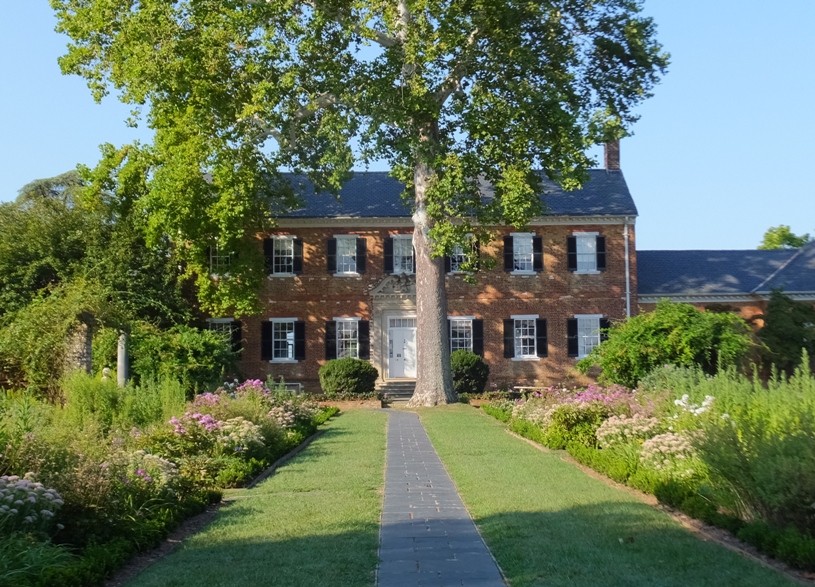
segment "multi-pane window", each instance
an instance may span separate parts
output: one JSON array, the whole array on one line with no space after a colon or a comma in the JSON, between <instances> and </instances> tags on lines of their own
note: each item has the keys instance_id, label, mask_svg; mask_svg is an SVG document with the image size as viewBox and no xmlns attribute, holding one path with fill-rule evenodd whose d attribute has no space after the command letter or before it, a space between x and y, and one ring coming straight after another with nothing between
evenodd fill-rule
<instances>
[{"instance_id":1,"label":"multi-pane window","mask_svg":"<svg viewBox=\"0 0 815 587\"><path fill-rule=\"evenodd\" d=\"M516 318L514 321L514 345L516 358L528 358L537 357L536 340L536 318Z\"/></svg>"},{"instance_id":2,"label":"multi-pane window","mask_svg":"<svg viewBox=\"0 0 815 587\"><path fill-rule=\"evenodd\" d=\"M231 340L233 324L234 320L230 318L224 319L217 318L219 319L209 319L208 322L209 330L216 332L224 336L227 340Z\"/></svg>"},{"instance_id":3,"label":"multi-pane window","mask_svg":"<svg viewBox=\"0 0 815 587\"><path fill-rule=\"evenodd\" d=\"M359 331L358 326L359 322L356 320L348 320L336 319L336 330L337 358L343 358L347 357L354 358L359 358Z\"/></svg>"},{"instance_id":4,"label":"multi-pane window","mask_svg":"<svg viewBox=\"0 0 815 587\"><path fill-rule=\"evenodd\" d=\"M583 234L575 233L576 241L577 265L577 272L597 272L597 239L595 234Z\"/></svg>"},{"instance_id":5,"label":"multi-pane window","mask_svg":"<svg viewBox=\"0 0 815 587\"><path fill-rule=\"evenodd\" d=\"M221 250L217 242L210 248L210 272L214 275L227 275L229 272L231 261L231 254Z\"/></svg>"},{"instance_id":6,"label":"multi-pane window","mask_svg":"<svg viewBox=\"0 0 815 587\"><path fill-rule=\"evenodd\" d=\"M587 356L595 346L599 345L601 341L600 336L600 322L601 316L597 315L588 315L580 316L576 316L578 328L578 356L583 357Z\"/></svg>"},{"instance_id":7,"label":"multi-pane window","mask_svg":"<svg viewBox=\"0 0 815 587\"><path fill-rule=\"evenodd\" d=\"M294 271L294 238L278 238L274 239L272 266L273 274L292 274Z\"/></svg>"},{"instance_id":8,"label":"multi-pane window","mask_svg":"<svg viewBox=\"0 0 815 587\"><path fill-rule=\"evenodd\" d=\"M414 273L414 264L413 251L412 236L407 237L399 237L393 238L393 273L398 274L404 273L409 274Z\"/></svg>"},{"instance_id":9,"label":"multi-pane window","mask_svg":"<svg viewBox=\"0 0 815 587\"><path fill-rule=\"evenodd\" d=\"M458 244L453 246L453 251L450 257L450 272L458 272L462 271L461 267L467 262L468 256L464 251L464 247L462 245Z\"/></svg>"},{"instance_id":10,"label":"multi-pane window","mask_svg":"<svg viewBox=\"0 0 815 587\"><path fill-rule=\"evenodd\" d=\"M294 321L275 321L273 324L272 338L273 344L273 349L272 360L278 360L282 359L293 360L294 358L295 333Z\"/></svg>"},{"instance_id":11,"label":"multi-pane window","mask_svg":"<svg viewBox=\"0 0 815 587\"><path fill-rule=\"evenodd\" d=\"M336 273L357 273L357 261L356 257L357 251L357 236L339 236L335 238L337 244Z\"/></svg>"},{"instance_id":12,"label":"multi-pane window","mask_svg":"<svg viewBox=\"0 0 815 587\"><path fill-rule=\"evenodd\" d=\"M473 351L473 322L471 318L449 318L450 332L451 353L457 350L462 350Z\"/></svg>"},{"instance_id":13,"label":"multi-pane window","mask_svg":"<svg viewBox=\"0 0 815 587\"><path fill-rule=\"evenodd\" d=\"M514 235L513 243L514 267L515 271L534 272L534 258L533 235L529 235Z\"/></svg>"}]
</instances>

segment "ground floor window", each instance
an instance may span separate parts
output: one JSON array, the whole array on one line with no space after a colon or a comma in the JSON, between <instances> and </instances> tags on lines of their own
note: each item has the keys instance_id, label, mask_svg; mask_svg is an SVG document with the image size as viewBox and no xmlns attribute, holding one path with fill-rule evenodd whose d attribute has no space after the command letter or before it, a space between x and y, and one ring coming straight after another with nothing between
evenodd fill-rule
<instances>
[{"instance_id":1,"label":"ground floor window","mask_svg":"<svg viewBox=\"0 0 815 587\"><path fill-rule=\"evenodd\" d=\"M450 334L450 347L451 353L460 350L473 351L473 320L470 318L449 318Z\"/></svg>"},{"instance_id":2,"label":"ground floor window","mask_svg":"<svg viewBox=\"0 0 815 587\"><path fill-rule=\"evenodd\" d=\"M336 319L336 332L337 358L359 358L359 320L350 320Z\"/></svg>"}]
</instances>

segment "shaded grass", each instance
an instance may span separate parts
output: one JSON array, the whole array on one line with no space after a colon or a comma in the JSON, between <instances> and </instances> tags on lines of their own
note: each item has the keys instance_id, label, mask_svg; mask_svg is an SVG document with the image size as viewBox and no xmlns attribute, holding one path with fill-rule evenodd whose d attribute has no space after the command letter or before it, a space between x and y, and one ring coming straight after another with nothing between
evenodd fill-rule
<instances>
[{"instance_id":1,"label":"shaded grass","mask_svg":"<svg viewBox=\"0 0 815 587\"><path fill-rule=\"evenodd\" d=\"M254 488L228 492L228 498L234 501L222 509L211 524L201 532L189 538L177 552L157 562L130 583L128 587L204 587L266 585L285 587L373 585L377 557L379 518L381 509L386 438L384 413L360 410L345 413L327 424L324 433L301 453L278 469L274 475Z\"/></svg>"},{"instance_id":2,"label":"shaded grass","mask_svg":"<svg viewBox=\"0 0 815 587\"><path fill-rule=\"evenodd\" d=\"M547 454L506 433L504 425L468 406L455 405L419 411L428 434L488 545L513 587L545 585L549 587L616 586L730 586L737 587L796 585L793 581L721 546L700 540L667 515L641 502L633 496L588 476L576 467L560 460L560 453Z\"/></svg>"}]
</instances>

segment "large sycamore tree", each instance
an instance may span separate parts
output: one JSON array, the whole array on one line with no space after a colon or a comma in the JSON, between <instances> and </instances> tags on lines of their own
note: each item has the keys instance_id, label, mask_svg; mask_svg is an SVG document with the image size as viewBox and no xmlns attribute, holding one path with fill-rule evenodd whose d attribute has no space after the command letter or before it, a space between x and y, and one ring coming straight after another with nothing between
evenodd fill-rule
<instances>
[{"instance_id":1,"label":"large sycamore tree","mask_svg":"<svg viewBox=\"0 0 815 587\"><path fill-rule=\"evenodd\" d=\"M202 304L212 311L257 312L256 289L262 277L259 253L247 244L249 235L268 226L270 216L292 204L293 191L282 180L281 169L305 172L319 189L337 192L353 166L383 160L406 186L405 198L413 213L417 284L418 376L413 405L434 405L455 399L450 373L443 255L470 235L484 235L485 227L503 225L523 226L540 211L538 169L568 189L579 187L592 163L585 153L594 144L622 137L635 119L632 109L649 94L667 65L651 19L642 16L639 0L51 0L61 30L72 39L61 63L64 72L84 75L97 101L113 90L156 130L150 153L148 205L154 239L163 234L175 241L189 271L199 273ZM241 251L227 279L211 282L204 252L215 242L221 250Z\"/></svg>"}]
</instances>

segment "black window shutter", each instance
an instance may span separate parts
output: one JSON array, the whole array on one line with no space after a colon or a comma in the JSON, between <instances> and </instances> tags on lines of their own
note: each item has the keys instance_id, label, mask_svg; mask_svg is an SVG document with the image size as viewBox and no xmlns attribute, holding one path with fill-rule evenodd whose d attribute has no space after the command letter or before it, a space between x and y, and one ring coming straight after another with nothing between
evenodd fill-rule
<instances>
[{"instance_id":1,"label":"black window shutter","mask_svg":"<svg viewBox=\"0 0 815 587\"><path fill-rule=\"evenodd\" d=\"M474 267L477 271L480 267L480 244L478 241L474 241L472 247L472 253L473 257L472 260Z\"/></svg>"},{"instance_id":2,"label":"black window shutter","mask_svg":"<svg viewBox=\"0 0 815 587\"><path fill-rule=\"evenodd\" d=\"M337 359L336 321L327 321L325 324L325 356L326 360Z\"/></svg>"},{"instance_id":3,"label":"black window shutter","mask_svg":"<svg viewBox=\"0 0 815 587\"><path fill-rule=\"evenodd\" d=\"M513 246L514 242L514 237L510 236L504 236L504 271L514 271L514 250Z\"/></svg>"},{"instance_id":4,"label":"black window shutter","mask_svg":"<svg viewBox=\"0 0 815 587\"><path fill-rule=\"evenodd\" d=\"M293 273L297 274L301 274L303 271L303 243L302 239L295 238L293 241Z\"/></svg>"},{"instance_id":5,"label":"black window shutter","mask_svg":"<svg viewBox=\"0 0 815 587\"><path fill-rule=\"evenodd\" d=\"M515 323L514 319L504 319L503 323L504 325L504 358L512 358L515 356L514 339L514 333Z\"/></svg>"},{"instance_id":6,"label":"black window shutter","mask_svg":"<svg viewBox=\"0 0 815 587\"><path fill-rule=\"evenodd\" d=\"M543 252L542 237L536 235L533 239L533 267L534 271L538 272L543 271Z\"/></svg>"},{"instance_id":7,"label":"black window shutter","mask_svg":"<svg viewBox=\"0 0 815 587\"><path fill-rule=\"evenodd\" d=\"M384 241L384 272L388 274L392 274L394 269L393 264L393 238L387 236Z\"/></svg>"},{"instance_id":8,"label":"black window shutter","mask_svg":"<svg viewBox=\"0 0 815 587\"><path fill-rule=\"evenodd\" d=\"M305 340L305 322L299 321L294 322L294 360L305 360L306 341Z\"/></svg>"},{"instance_id":9,"label":"black window shutter","mask_svg":"<svg viewBox=\"0 0 815 587\"><path fill-rule=\"evenodd\" d=\"M358 351L360 359L368 360L370 357L370 336L369 321L363 320L358 321Z\"/></svg>"},{"instance_id":10,"label":"black window shutter","mask_svg":"<svg viewBox=\"0 0 815 587\"><path fill-rule=\"evenodd\" d=\"M483 323L483 319L472 319L472 349L474 353L482 357L484 354L484 346Z\"/></svg>"},{"instance_id":11,"label":"black window shutter","mask_svg":"<svg viewBox=\"0 0 815 587\"><path fill-rule=\"evenodd\" d=\"M567 320L567 341L568 357L576 357L579 355L578 334L578 320L574 318Z\"/></svg>"},{"instance_id":12,"label":"black window shutter","mask_svg":"<svg viewBox=\"0 0 815 587\"><path fill-rule=\"evenodd\" d=\"M356 269L357 273L362 274L366 272L367 250L367 241L365 237L358 237L356 240Z\"/></svg>"},{"instance_id":13,"label":"black window shutter","mask_svg":"<svg viewBox=\"0 0 815 587\"><path fill-rule=\"evenodd\" d=\"M232 348L233 352L237 352L241 351L242 347L242 323L239 321L233 321L231 324L231 340Z\"/></svg>"},{"instance_id":14,"label":"black window shutter","mask_svg":"<svg viewBox=\"0 0 815 587\"><path fill-rule=\"evenodd\" d=\"M600 336L600 341L602 342L608 339L608 333L603 330L610 328L611 324L610 325L610 320L604 318L600 319L599 323L601 331Z\"/></svg>"},{"instance_id":15,"label":"black window shutter","mask_svg":"<svg viewBox=\"0 0 815 587\"><path fill-rule=\"evenodd\" d=\"M446 255L444 257L444 261L445 267L444 269L445 273L450 273L452 269L451 261L451 257Z\"/></svg>"},{"instance_id":16,"label":"black window shutter","mask_svg":"<svg viewBox=\"0 0 815 587\"><path fill-rule=\"evenodd\" d=\"M547 324L546 319L536 319L536 335L537 357L548 357L548 347Z\"/></svg>"},{"instance_id":17,"label":"black window shutter","mask_svg":"<svg viewBox=\"0 0 815 587\"><path fill-rule=\"evenodd\" d=\"M273 322L266 321L261 323L261 360L273 360Z\"/></svg>"},{"instance_id":18,"label":"black window shutter","mask_svg":"<svg viewBox=\"0 0 815 587\"><path fill-rule=\"evenodd\" d=\"M596 262L598 271L606 271L606 236L596 236Z\"/></svg>"},{"instance_id":19,"label":"black window shutter","mask_svg":"<svg viewBox=\"0 0 815 587\"><path fill-rule=\"evenodd\" d=\"M577 271L577 238L574 236L568 236L567 239L567 270L572 272Z\"/></svg>"},{"instance_id":20,"label":"black window shutter","mask_svg":"<svg viewBox=\"0 0 815 587\"><path fill-rule=\"evenodd\" d=\"M326 241L326 245L327 273L336 273L337 269L337 238L327 238Z\"/></svg>"},{"instance_id":21,"label":"black window shutter","mask_svg":"<svg viewBox=\"0 0 815 587\"><path fill-rule=\"evenodd\" d=\"M264 261L265 271L267 275L272 274L273 272L274 239L267 238L263 240Z\"/></svg>"}]
</instances>

